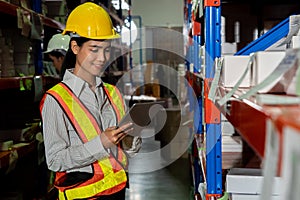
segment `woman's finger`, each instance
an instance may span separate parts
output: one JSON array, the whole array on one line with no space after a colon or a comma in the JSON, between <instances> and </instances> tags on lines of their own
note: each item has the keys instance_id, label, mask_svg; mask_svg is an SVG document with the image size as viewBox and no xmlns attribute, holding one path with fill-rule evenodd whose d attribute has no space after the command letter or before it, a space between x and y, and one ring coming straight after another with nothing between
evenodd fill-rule
<instances>
[{"instance_id":1,"label":"woman's finger","mask_svg":"<svg viewBox=\"0 0 300 200\"><path fill-rule=\"evenodd\" d=\"M117 140L117 144L118 143L125 138L126 135L129 135L127 134L133 130L133 128L129 128L131 129L127 129L121 132L118 136L119 136Z\"/></svg>"},{"instance_id":2,"label":"woman's finger","mask_svg":"<svg viewBox=\"0 0 300 200\"><path fill-rule=\"evenodd\" d=\"M128 129L133 126L133 123L129 122L130 123L127 123L119 127L119 129L123 130L123 131L127 129Z\"/></svg>"}]
</instances>

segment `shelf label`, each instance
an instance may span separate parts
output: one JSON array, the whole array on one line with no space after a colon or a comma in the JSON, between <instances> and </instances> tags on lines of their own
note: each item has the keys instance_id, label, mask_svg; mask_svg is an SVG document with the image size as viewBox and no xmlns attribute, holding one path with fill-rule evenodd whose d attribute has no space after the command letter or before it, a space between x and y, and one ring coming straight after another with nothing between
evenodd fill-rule
<instances>
[{"instance_id":1,"label":"shelf label","mask_svg":"<svg viewBox=\"0 0 300 200\"><path fill-rule=\"evenodd\" d=\"M212 82L210 88L208 96L208 100L209 99L213 102L215 103L217 88L218 88L221 72L222 67L223 63L223 60L225 60L221 57L222 58L216 58L215 60L215 64L214 64L216 67L215 74Z\"/></svg>"}]
</instances>

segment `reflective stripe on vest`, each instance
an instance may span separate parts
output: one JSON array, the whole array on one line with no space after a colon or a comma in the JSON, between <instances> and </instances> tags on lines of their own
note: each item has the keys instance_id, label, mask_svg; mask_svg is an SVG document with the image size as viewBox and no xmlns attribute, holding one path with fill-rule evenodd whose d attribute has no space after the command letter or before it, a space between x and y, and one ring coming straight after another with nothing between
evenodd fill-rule
<instances>
[{"instance_id":1,"label":"reflective stripe on vest","mask_svg":"<svg viewBox=\"0 0 300 200\"><path fill-rule=\"evenodd\" d=\"M123 98L118 89L114 86L110 84L106 83L104 83L104 89L107 94L109 94L108 96L111 102L116 102L112 105L115 106L114 109L115 110L119 110L120 112L121 113L117 114L118 121L120 121L122 117L125 113L125 107L124 103Z\"/></svg>"},{"instance_id":2,"label":"reflective stripe on vest","mask_svg":"<svg viewBox=\"0 0 300 200\"><path fill-rule=\"evenodd\" d=\"M117 113L116 112L118 123L121 119L125 114L125 107L123 99L123 97L119 91L116 87L110 84L106 83L104 83L104 89L110 101L110 102L114 102L112 105L114 109L119 111L119 113ZM121 162L125 168L126 170L128 166L128 164L127 157L120 154L118 154L118 160L121 161Z\"/></svg>"},{"instance_id":3,"label":"reflective stripe on vest","mask_svg":"<svg viewBox=\"0 0 300 200\"><path fill-rule=\"evenodd\" d=\"M127 178L125 171L120 163L127 167L127 159L125 153L118 147L118 162L112 154L111 154L109 158L102 159L93 163L93 168L94 174L92 178L76 186L66 187L58 187L58 179L56 179L56 186L59 190L59 199L65 199L86 198L95 196L112 194L124 188L126 184ZM84 143L92 139L102 132L101 131L95 119L92 115L82 103L64 83L60 83L46 92L57 100L70 120L79 136ZM105 90L119 121L124 114L125 111L123 101L119 99L120 97L118 91L110 91L113 89L117 89L112 86L105 84ZM63 172L57 172L57 178L62 177L67 173Z\"/></svg>"}]
</instances>

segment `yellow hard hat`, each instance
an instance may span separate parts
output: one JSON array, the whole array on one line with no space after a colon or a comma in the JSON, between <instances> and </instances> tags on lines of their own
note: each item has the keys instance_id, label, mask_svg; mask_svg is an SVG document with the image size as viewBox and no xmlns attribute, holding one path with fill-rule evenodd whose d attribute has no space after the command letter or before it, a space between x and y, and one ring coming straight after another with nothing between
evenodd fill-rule
<instances>
[{"instance_id":1,"label":"yellow hard hat","mask_svg":"<svg viewBox=\"0 0 300 200\"><path fill-rule=\"evenodd\" d=\"M68 18L66 23L66 27L62 34L64 35L69 32L78 34L79 36L92 39L115 39L121 37L116 32L113 27L111 19L108 13L100 6L94 3L90 2L86 2L76 7L70 14Z\"/></svg>"}]
</instances>

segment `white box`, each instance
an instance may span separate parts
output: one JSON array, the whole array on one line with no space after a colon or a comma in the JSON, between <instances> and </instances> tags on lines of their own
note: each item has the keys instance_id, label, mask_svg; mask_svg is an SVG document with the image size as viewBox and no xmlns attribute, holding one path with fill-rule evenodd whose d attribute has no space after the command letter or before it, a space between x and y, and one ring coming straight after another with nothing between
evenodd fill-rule
<instances>
[{"instance_id":1,"label":"white box","mask_svg":"<svg viewBox=\"0 0 300 200\"><path fill-rule=\"evenodd\" d=\"M287 49L287 44L285 44L286 37L284 37L278 40L278 41L274 43L269 47L264 50L266 51L286 51Z\"/></svg>"},{"instance_id":2,"label":"white box","mask_svg":"<svg viewBox=\"0 0 300 200\"><path fill-rule=\"evenodd\" d=\"M232 200L261 200L260 197L260 195L248 194L237 194L233 193L232 195L231 193L229 199ZM279 195L272 195L271 200L282 200Z\"/></svg>"},{"instance_id":3,"label":"white box","mask_svg":"<svg viewBox=\"0 0 300 200\"><path fill-rule=\"evenodd\" d=\"M222 134L225 135L231 135L235 133L235 130L232 124L228 121L222 121L221 124Z\"/></svg>"},{"instance_id":4,"label":"white box","mask_svg":"<svg viewBox=\"0 0 300 200\"><path fill-rule=\"evenodd\" d=\"M221 44L221 51L223 55L232 55L236 53L237 51L237 43L225 43L227 42Z\"/></svg>"},{"instance_id":5,"label":"white box","mask_svg":"<svg viewBox=\"0 0 300 200\"><path fill-rule=\"evenodd\" d=\"M249 61L249 56L243 55L239 56L227 55L222 56L224 57L222 69L222 75L224 86L225 87L233 87L240 78L246 69ZM240 87L250 87L250 69L239 86Z\"/></svg>"},{"instance_id":6,"label":"white box","mask_svg":"<svg viewBox=\"0 0 300 200\"><path fill-rule=\"evenodd\" d=\"M300 36L293 36L292 39L292 45L291 43L292 48L300 48Z\"/></svg>"},{"instance_id":7,"label":"white box","mask_svg":"<svg viewBox=\"0 0 300 200\"><path fill-rule=\"evenodd\" d=\"M230 193L243 194L261 194L261 191L263 183L262 169L246 168L232 168L226 176L226 191ZM282 189L281 182L281 178L279 177L275 177L273 183L272 195L279 195Z\"/></svg>"},{"instance_id":8,"label":"white box","mask_svg":"<svg viewBox=\"0 0 300 200\"><path fill-rule=\"evenodd\" d=\"M272 73L277 66L278 66L285 56L285 51L260 51L255 53L255 57L253 62L253 66L252 70L253 74L252 75L251 86L254 86L260 83ZM268 90L272 88L276 82L274 82L274 84L271 84L260 90L257 92L262 93L267 92Z\"/></svg>"},{"instance_id":9,"label":"white box","mask_svg":"<svg viewBox=\"0 0 300 200\"><path fill-rule=\"evenodd\" d=\"M242 152L243 147L242 140L240 136L236 136L232 137L234 136L223 135L222 138L222 152Z\"/></svg>"},{"instance_id":10,"label":"white box","mask_svg":"<svg viewBox=\"0 0 300 200\"><path fill-rule=\"evenodd\" d=\"M221 125L222 135L228 135L230 136L234 134L235 132L235 128L233 126L222 113L221 116Z\"/></svg>"}]
</instances>

